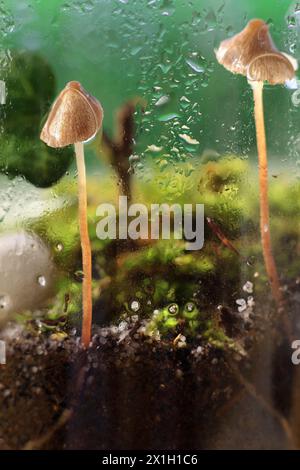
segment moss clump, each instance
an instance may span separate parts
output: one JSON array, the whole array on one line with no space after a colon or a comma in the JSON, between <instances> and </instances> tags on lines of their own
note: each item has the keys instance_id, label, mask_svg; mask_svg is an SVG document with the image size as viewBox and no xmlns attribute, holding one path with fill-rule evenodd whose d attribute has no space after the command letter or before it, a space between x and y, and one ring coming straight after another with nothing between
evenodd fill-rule
<instances>
[{"instance_id":1,"label":"moss clump","mask_svg":"<svg viewBox=\"0 0 300 470\"><path fill-rule=\"evenodd\" d=\"M193 252L186 250L184 241L180 240L99 240L96 236L96 208L99 203L99 184L92 180L90 184L89 229L91 236L93 255L94 309L94 321L99 324L116 323L125 315L135 315L135 310L131 308L133 300L139 304L138 318L146 320L163 336L173 338L176 333L181 332L195 339L199 333L204 340L218 347L235 347L223 328L216 323L210 324L218 305L229 306L235 313L237 309L236 299L248 297L242 289L245 282L249 280L254 283L254 295L256 300L260 295L265 297L267 281L263 266L259 233L259 210L256 184L251 179L252 171L248 162L239 158L227 157L198 166L189 177L189 188L181 194L180 203L205 203L205 217L212 218L226 238L231 242L235 250L223 243L209 224L205 224L205 241L203 249ZM75 195L76 187L71 177L65 177L55 188L55 194L68 200L67 206L30 224L30 228L41 236L50 244L56 261L63 273L61 281L58 285L58 302L51 301L49 311L55 313L59 319L64 308L65 296L69 297L67 314L69 323L80 321L80 247L77 224L77 215ZM274 238L274 251L284 279L297 278L299 271L299 257L295 256L299 249L299 231L297 227L300 187L299 181L283 177L272 181L270 188L270 201ZM155 183L144 184L136 181L133 199L138 192L140 202L147 204L164 201L164 189ZM104 200L114 202L115 189L104 179L105 195ZM172 304L178 304L179 315L169 315L167 308ZM195 311L188 311L185 307L191 300L197 306ZM157 319L152 317L155 310L160 312ZM184 171L177 178L186 179ZM63 250L57 249L62 244Z\"/></svg>"},{"instance_id":2,"label":"moss clump","mask_svg":"<svg viewBox=\"0 0 300 470\"><path fill-rule=\"evenodd\" d=\"M191 301L184 304L181 308L177 303L172 303L160 309L155 310L145 328L145 334L151 337L159 338L162 340L176 340L176 335L181 334L189 342L200 341L204 344L208 344L213 347L220 350L226 350L230 349L243 354L243 349L239 342L236 338L229 337L215 315L200 310L195 302Z\"/></svg>"}]
</instances>

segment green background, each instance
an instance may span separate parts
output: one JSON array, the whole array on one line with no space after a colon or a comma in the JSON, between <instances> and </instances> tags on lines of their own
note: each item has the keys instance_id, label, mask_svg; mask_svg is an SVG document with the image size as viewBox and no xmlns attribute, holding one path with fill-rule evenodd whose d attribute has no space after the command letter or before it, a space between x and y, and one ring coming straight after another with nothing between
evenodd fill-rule
<instances>
[{"instance_id":1,"label":"green background","mask_svg":"<svg viewBox=\"0 0 300 470\"><path fill-rule=\"evenodd\" d=\"M220 0L74 0L2 0L0 4L1 16L1 65L2 71L9 66L9 54L15 50L36 52L49 63L55 73L57 92L70 80L78 80L101 101L105 110L104 128L109 131L113 129L114 112L127 98L139 96L147 101L146 113L137 112L136 152L140 155L142 163L148 158L157 159L166 154L175 161L187 159L192 156L199 157L209 149L222 155L227 153L255 157L255 138L252 114L252 99L251 92L244 77L233 76L216 62L214 50L221 40L241 30L250 18L259 17L270 23L272 35L278 48L299 57L299 39L300 17L295 13L297 2L286 0ZM274 165L280 163L294 172L298 170L300 108L291 104L292 91L282 87L266 87L265 104L269 152ZM187 134L200 143L196 145L188 145L179 134ZM167 96L169 101L160 107L155 104L163 96ZM161 152L146 151L149 144L161 148ZM90 162L97 160L90 149L87 156Z\"/></svg>"}]
</instances>

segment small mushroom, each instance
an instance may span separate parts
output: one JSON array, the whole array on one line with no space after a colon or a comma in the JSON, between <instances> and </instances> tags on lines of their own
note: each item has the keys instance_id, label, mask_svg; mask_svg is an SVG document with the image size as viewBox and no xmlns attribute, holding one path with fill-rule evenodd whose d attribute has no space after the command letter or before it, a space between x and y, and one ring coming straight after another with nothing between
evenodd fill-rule
<instances>
[{"instance_id":1,"label":"small mushroom","mask_svg":"<svg viewBox=\"0 0 300 470\"><path fill-rule=\"evenodd\" d=\"M279 308L283 302L279 279L276 266L272 252L269 222L268 181L267 148L264 122L263 99L263 87L266 80L270 85L282 84L294 78L297 67L297 61L288 55L279 51L274 44L270 35L268 26L263 20L254 19L238 34L222 42L216 52L217 61L232 73L245 75L253 90L254 102L254 111L256 130L259 167L260 211L260 227L263 253L266 269L271 287L273 296Z\"/></svg>"},{"instance_id":2,"label":"small mushroom","mask_svg":"<svg viewBox=\"0 0 300 470\"><path fill-rule=\"evenodd\" d=\"M66 86L61 92L55 101L51 109L47 120L42 130L40 138L50 147L64 147L74 143L78 173L79 215L79 221L82 253L83 275L84 273L82 290L83 300L82 344L87 348L89 346L91 335L92 313L92 273L91 250L87 220L87 204L86 175L84 155L84 143L94 137L101 127L103 116L103 111L100 103L92 96L86 92L79 82L71 81Z\"/></svg>"}]
</instances>

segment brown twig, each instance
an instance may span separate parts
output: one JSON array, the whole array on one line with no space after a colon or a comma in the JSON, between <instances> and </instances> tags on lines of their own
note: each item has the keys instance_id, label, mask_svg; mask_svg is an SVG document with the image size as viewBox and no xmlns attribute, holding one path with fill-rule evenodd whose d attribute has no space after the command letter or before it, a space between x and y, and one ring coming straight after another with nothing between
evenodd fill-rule
<instances>
[{"instance_id":1,"label":"brown twig","mask_svg":"<svg viewBox=\"0 0 300 470\"><path fill-rule=\"evenodd\" d=\"M234 395L222 406L218 409L216 413L217 417L221 417L225 415L230 411L233 406L239 402L244 395L246 391L244 388L241 390L240 390Z\"/></svg>"},{"instance_id":2,"label":"brown twig","mask_svg":"<svg viewBox=\"0 0 300 470\"><path fill-rule=\"evenodd\" d=\"M57 421L50 428L46 433L39 437L30 440L25 444L21 450L41 450L47 442L49 442L54 435L58 431L66 425L74 415L75 410L79 404L80 396L83 390L86 379L87 370L86 365L87 356L84 350L82 354L79 358L78 365L78 371L74 388L74 392L69 408L66 408L61 414Z\"/></svg>"},{"instance_id":3,"label":"brown twig","mask_svg":"<svg viewBox=\"0 0 300 470\"><path fill-rule=\"evenodd\" d=\"M297 448L295 443L294 434L291 428L289 421L268 402L263 396L259 394L254 384L249 382L241 373L237 367L233 365L231 360L228 360L227 363L229 367L241 385L244 387L248 394L252 396L269 414L275 418L281 427L283 431L286 436L288 442L291 449L295 449Z\"/></svg>"},{"instance_id":4,"label":"brown twig","mask_svg":"<svg viewBox=\"0 0 300 470\"><path fill-rule=\"evenodd\" d=\"M73 411L72 409L65 409L62 413L57 421L45 434L40 437L31 440L26 443L21 450L38 450L42 449L45 444L49 441L56 432L66 425L66 424L70 419L72 417Z\"/></svg>"}]
</instances>

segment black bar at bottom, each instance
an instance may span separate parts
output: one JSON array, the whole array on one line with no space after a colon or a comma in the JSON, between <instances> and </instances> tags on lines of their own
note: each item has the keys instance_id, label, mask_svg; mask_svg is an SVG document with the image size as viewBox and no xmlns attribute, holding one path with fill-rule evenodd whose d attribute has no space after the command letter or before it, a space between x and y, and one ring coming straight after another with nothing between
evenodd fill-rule
<instances>
[{"instance_id":1,"label":"black bar at bottom","mask_svg":"<svg viewBox=\"0 0 300 470\"><path fill-rule=\"evenodd\" d=\"M37 464L40 468L43 463L50 464L69 464L84 465L85 468L96 468L100 466L104 468L109 465L120 465L130 468L138 468L145 465L157 467L163 465L173 466L177 464L192 467L217 462L222 464L228 462L231 466L237 464L241 469L241 465L255 463L281 463L285 465L300 463L300 451L255 451L225 450L215 451L209 450L205 451L174 451L170 450L166 451L109 451L89 451L85 450L63 451L6 451L4 450L0 452L0 465L7 463L14 463L18 465L31 464Z\"/></svg>"}]
</instances>

